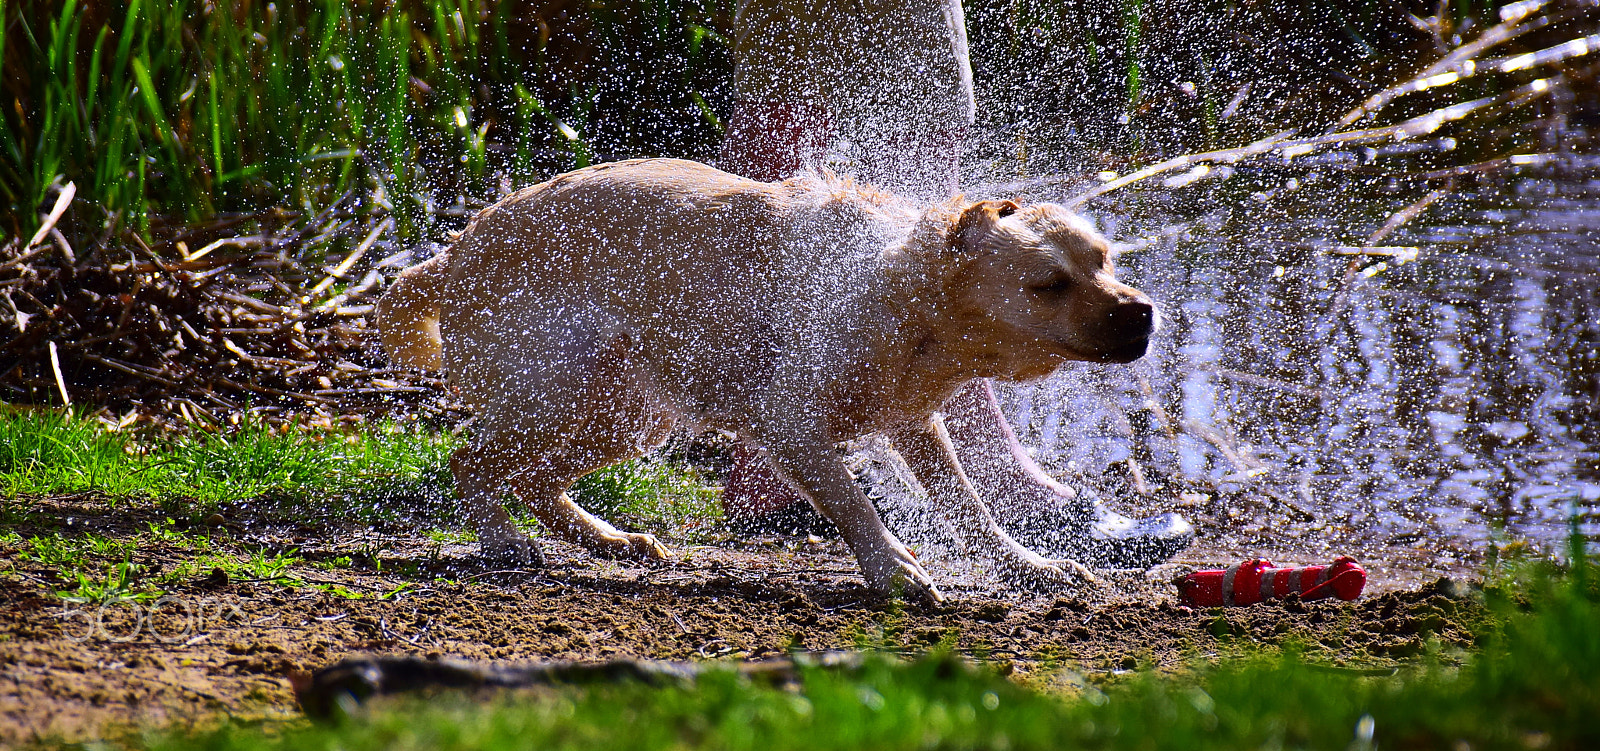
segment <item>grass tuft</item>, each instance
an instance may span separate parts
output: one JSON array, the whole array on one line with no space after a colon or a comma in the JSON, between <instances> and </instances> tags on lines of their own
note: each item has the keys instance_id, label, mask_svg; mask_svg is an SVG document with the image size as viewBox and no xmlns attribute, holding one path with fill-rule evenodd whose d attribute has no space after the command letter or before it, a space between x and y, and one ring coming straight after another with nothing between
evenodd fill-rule
<instances>
[{"instance_id":1,"label":"grass tuft","mask_svg":"<svg viewBox=\"0 0 1600 751\"><path fill-rule=\"evenodd\" d=\"M646 458L633 460L597 471L579 480L570 492L575 503L602 516L621 514L660 520L672 524L680 524L693 519L713 519L721 516L720 492L708 486L694 469L674 463Z\"/></svg>"}]
</instances>

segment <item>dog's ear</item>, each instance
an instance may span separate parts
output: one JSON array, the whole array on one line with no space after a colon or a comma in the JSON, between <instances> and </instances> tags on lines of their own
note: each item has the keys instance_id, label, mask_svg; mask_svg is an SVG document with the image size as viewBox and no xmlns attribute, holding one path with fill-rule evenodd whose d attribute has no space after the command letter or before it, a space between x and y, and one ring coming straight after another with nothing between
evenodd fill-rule
<instances>
[{"instance_id":1,"label":"dog's ear","mask_svg":"<svg viewBox=\"0 0 1600 751\"><path fill-rule=\"evenodd\" d=\"M972 257L982 252L982 245L990 235L989 229L998 221L1017 212L1021 207L1015 202L990 200L968 203L964 197L958 196L925 212L902 245L890 251L888 255L895 267L902 269L920 268L924 269L941 268L960 263L960 259Z\"/></svg>"},{"instance_id":2,"label":"dog's ear","mask_svg":"<svg viewBox=\"0 0 1600 751\"><path fill-rule=\"evenodd\" d=\"M964 209L952 227L949 237L950 250L955 253L971 252L979 249L987 229L997 222L1016 213L1021 207L1016 202L1009 200L1000 201L985 200L976 202Z\"/></svg>"}]
</instances>

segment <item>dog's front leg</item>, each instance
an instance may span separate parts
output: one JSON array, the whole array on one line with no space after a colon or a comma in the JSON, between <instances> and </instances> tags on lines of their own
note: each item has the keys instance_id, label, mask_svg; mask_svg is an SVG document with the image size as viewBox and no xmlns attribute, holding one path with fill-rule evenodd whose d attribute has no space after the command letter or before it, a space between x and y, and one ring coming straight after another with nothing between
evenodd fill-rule
<instances>
[{"instance_id":1,"label":"dog's front leg","mask_svg":"<svg viewBox=\"0 0 1600 751\"><path fill-rule=\"evenodd\" d=\"M926 605L941 602L943 597L923 568L905 546L883 523L876 510L852 479L827 442L819 441L815 443L768 446L770 457L779 471L836 525L855 554L869 586L887 595L899 591L906 599Z\"/></svg>"},{"instance_id":2,"label":"dog's front leg","mask_svg":"<svg viewBox=\"0 0 1600 751\"><path fill-rule=\"evenodd\" d=\"M1001 528L976 492L960 465L940 415L935 414L929 420L905 426L891 432L890 439L928 493L935 506L944 510L959 532L980 555L993 561L1007 580L1032 587L1073 588L1097 581L1093 574L1076 562L1048 560L1022 546Z\"/></svg>"}]
</instances>

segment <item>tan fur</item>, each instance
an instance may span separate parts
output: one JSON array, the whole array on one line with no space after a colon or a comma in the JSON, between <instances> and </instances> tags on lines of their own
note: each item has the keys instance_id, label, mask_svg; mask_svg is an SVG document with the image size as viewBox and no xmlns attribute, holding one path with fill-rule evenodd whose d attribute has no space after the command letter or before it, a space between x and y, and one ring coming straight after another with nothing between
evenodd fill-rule
<instances>
[{"instance_id":1,"label":"tan fur","mask_svg":"<svg viewBox=\"0 0 1600 751\"><path fill-rule=\"evenodd\" d=\"M442 342L439 335L439 298L448 275L449 256L446 252L404 271L378 302L376 323L384 350L395 364L414 368L436 370L442 367Z\"/></svg>"},{"instance_id":2,"label":"tan fur","mask_svg":"<svg viewBox=\"0 0 1600 751\"><path fill-rule=\"evenodd\" d=\"M936 409L972 377L1041 378L1067 359L1123 362L1140 356L1150 329L1148 299L1115 279L1105 241L1060 207L958 199L924 210L886 194L824 176L761 184L682 160L637 160L593 167L520 191L478 214L448 253L407 271L378 306L383 342L395 361L424 368L440 363L481 415L473 440L452 462L468 515L488 551L533 554L497 501L507 484L553 534L603 555L663 558L667 551L649 535L622 533L573 504L564 491L585 473L642 454L680 423L725 429L765 448L780 471L838 525L872 586L938 598L924 570L884 526L834 454L833 443L876 431L886 432L968 544L1013 579L1069 587L1088 576L1076 563L1043 560L1002 532L958 465ZM1143 306L1143 325L1119 324L1118 311Z\"/></svg>"}]
</instances>

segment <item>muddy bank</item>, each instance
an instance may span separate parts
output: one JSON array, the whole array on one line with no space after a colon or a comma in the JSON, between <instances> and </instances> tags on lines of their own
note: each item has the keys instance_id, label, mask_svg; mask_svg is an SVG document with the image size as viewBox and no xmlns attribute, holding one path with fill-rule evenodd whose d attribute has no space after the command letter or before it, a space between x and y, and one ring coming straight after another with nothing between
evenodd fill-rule
<instances>
[{"instance_id":1,"label":"muddy bank","mask_svg":"<svg viewBox=\"0 0 1600 751\"><path fill-rule=\"evenodd\" d=\"M1109 574L1107 588L1068 596L975 588L947 590L953 601L939 612L908 610L868 593L840 542L810 538L737 536L702 530L674 542L678 560L650 566L594 560L573 547L546 541L547 569L489 574L473 566L470 546L394 530L314 533L309 525L241 520L189 532L207 536L210 554L251 555L266 550L295 550L299 561L265 581L208 571L183 581L164 580L161 597L97 606L65 602L53 592L68 586L61 571L25 555L31 535L55 533L135 540L130 560L150 577L185 570L195 551L145 531L160 515L79 499L36 499L30 518L8 526L22 541L0 549L0 742L55 735L76 738L132 723L207 722L224 715L246 718L298 718L287 678L293 671L315 669L351 654L388 653L495 659L739 659L777 656L791 649L879 648L913 653L943 643L967 654L1010 664L1021 680L1048 680L1048 665L1065 665L1101 681L1148 664L1168 669L1254 646L1301 643L1331 664L1379 671L1423 652L1430 637L1447 647L1467 645L1474 606L1453 587L1440 592L1433 573L1393 550L1387 560L1362 550L1375 573L1372 594L1356 602L1276 603L1228 611L1194 610L1177 605L1170 579L1194 566L1238 559L1235 551L1200 548L1174 564L1146 572ZM90 559L88 569L121 561Z\"/></svg>"}]
</instances>

